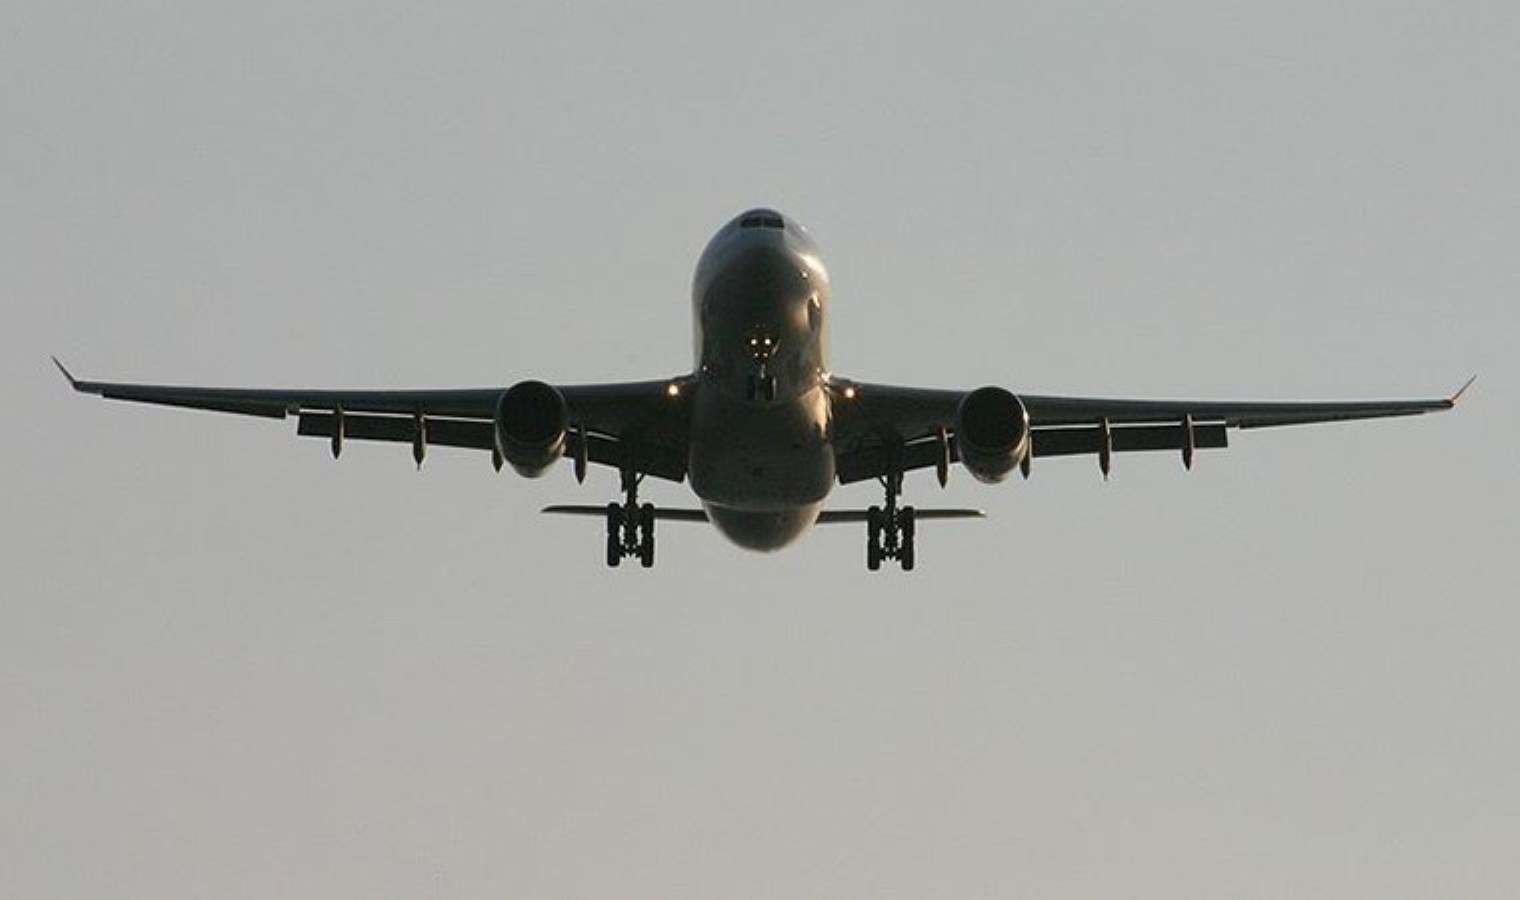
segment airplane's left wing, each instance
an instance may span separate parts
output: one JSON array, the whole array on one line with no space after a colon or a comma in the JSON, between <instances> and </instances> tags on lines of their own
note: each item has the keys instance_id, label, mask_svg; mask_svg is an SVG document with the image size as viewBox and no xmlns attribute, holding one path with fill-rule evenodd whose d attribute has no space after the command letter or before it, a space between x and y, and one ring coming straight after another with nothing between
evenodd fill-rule
<instances>
[{"instance_id":1,"label":"airplane's left wing","mask_svg":"<svg viewBox=\"0 0 1520 900\"><path fill-rule=\"evenodd\" d=\"M1110 456L1119 451L1179 450L1190 466L1194 449L1226 447L1228 429L1246 429L1416 415L1450 409L1472 381L1446 398L1376 401L1265 402L1257 401L1184 401L1016 395L1026 413L1029 442L1023 464L1031 457L1096 454L1106 474ZM963 401L976 392L903 387L836 380L829 385L837 400L834 404L839 480L847 482L882 477L895 466L898 471L944 466L961 459L957 434Z\"/></svg>"},{"instance_id":2,"label":"airplane's left wing","mask_svg":"<svg viewBox=\"0 0 1520 900\"><path fill-rule=\"evenodd\" d=\"M489 450L498 466L501 462L496 425L508 387L424 390L253 389L105 382L77 379L55 357L54 362L75 390L109 399L280 419L296 415L298 435L329 438L336 455L345 440L410 443L418 463L429 444ZM686 406L679 379L594 385L557 386L552 389L563 399L567 430L564 455L577 461L578 473L583 474L585 463L598 463L678 481L685 477Z\"/></svg>"}]
</instances>

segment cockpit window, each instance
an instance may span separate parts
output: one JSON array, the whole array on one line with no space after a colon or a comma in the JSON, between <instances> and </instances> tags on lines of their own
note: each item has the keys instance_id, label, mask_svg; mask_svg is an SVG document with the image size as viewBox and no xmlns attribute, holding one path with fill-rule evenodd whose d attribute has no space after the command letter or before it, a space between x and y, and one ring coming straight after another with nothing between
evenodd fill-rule
<instances>
[{"instance_id":1,"label":"cockpit window","mask_svg":"<svg viewBox=\"0 0 1520 900\"><path fill-rule=\"evenodd\" d=\"M741 229L764 228L783 230L785 226L782 217L770 214L757 214L743 217L739 222Z\"/></svg>"}]
</instances>

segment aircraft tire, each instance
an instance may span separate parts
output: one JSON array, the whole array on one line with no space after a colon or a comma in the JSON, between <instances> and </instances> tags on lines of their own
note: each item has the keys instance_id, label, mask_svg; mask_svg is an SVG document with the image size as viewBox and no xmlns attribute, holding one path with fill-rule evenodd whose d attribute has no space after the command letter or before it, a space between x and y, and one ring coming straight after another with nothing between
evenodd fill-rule
<instances>
[{"instance_id":1,"label":"aircraft tire","mask_svg":"<svg viewBox=\"0 0 1520 900\"><path fill-rule=\"evenodd\" d=\"M639 556L642 567L649 568L653 567L655 556L655 508L652 504L646 503L640 508L639 523L640 536L639 547Z\"/></svg>"},{"instance_id":2,"label":"aircraft tire","mask_svg":"<svg viewBox=\"0 0 1520 900\"><path fill-rule=\"evenodd\" d=\"M903 508L900 513L900 540L899 561L902 571L913 571L916 559L916 515L913 507L909 506Z\"/></svg>"},{"instance_id":3,"label":"aircraft tire","mask_svg":"<svg viewBox=\"0 0 1520 900\"><path fill-rule=\"evenodd\" d=\"M878 571L882 560L882 546L881 541L883 521L882 508L872 505L867 511L867 567L869 571Z\"/></svg>"},{"instance_id":4,"label":"aircraft tire","mask_svg":"<svg viewBox=\"0 0 1520 900\"><path fill-rule=\"evenodd\" d=\"M622 559L621 526L622 522L621 507L614 503L609 503L607 508L606 549L606 562L609 567L618 567Z\"/></svg>"}]
</instances>

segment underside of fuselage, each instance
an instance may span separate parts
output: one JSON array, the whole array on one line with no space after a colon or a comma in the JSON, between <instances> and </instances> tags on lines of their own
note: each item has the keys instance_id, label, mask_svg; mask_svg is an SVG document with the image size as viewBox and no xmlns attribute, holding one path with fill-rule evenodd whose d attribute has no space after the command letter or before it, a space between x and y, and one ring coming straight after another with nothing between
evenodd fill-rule
<instances>
[{"instance_id":1,"label":"underside of fuselage","mask_svg":"<svg viewBox=\"0 0 1520 900\"><path fill-rule=\"evenodd\" d=\"M688 464L689 484L707 508L711 521L731 542L751 550L776 550L799 537L813 524L835 478L825 363L825 323L829 282L811 240L799 226L770 209L747 210L717 232L702 255L692 286L696 351Z\"/></svg>"},{"instance_id":2,"label":"underside of fuselage","mask_svg":"<svg viewBox=\"0 0 1520 900\"><path fill-rule=\"evenodd\" d=\"M801 537L816 522L822 505L816 504L765 511L745 510L708 503L703 504L709 520L723 536L736 545L749 550L768 552L779 550Z\"/></svg>"}]
</instances>

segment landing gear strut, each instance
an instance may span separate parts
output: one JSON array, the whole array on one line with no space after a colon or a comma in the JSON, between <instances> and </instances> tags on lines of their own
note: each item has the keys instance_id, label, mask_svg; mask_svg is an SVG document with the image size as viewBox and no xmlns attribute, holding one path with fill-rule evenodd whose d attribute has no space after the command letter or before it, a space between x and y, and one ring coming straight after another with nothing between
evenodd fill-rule
<instances>
[{"instance_id":1,"label":"landing gear strut","mask_svg":"<svg viewBox=\"0 0 1520 900\"><path fill-rule=\"evenodd\" d=\"M642 567L649 568L654 565L654 549L655 508L651 503L638 504L638 486L644 476L626 468L622 473L622 488L626 498L624 504L608 503L606 517L606 560L609 567L618 567L624 557L637 557Z\"/></svg>"},{"instance_id":2,"label":"landing gear strut","mask_svg":"<svg viewBox=\"0 0 1520 900\"><path fill-rule=\"evenodd\" d=\"M880 479L885 491L885 507L871 506L867 514L867 569L877 571L884 559L896 559L904 572L913 570L915 563L916 516L913 506L898 507L897 500L902 488L902 476L900 472L892 472Z\"/></svg>"},{"instance_id":3,"label":"landing gear strut","mask_svg":"<svg viewBox=\"0 0 1520 900\"><path fill-rule=\"evenodd\" d=\"M746 380L746 401L770 403L775 402L777 391L775 377L767 372L766 366L762 365L759 369L757 374L750 374Z\"/></svg>"}]
</instances>

